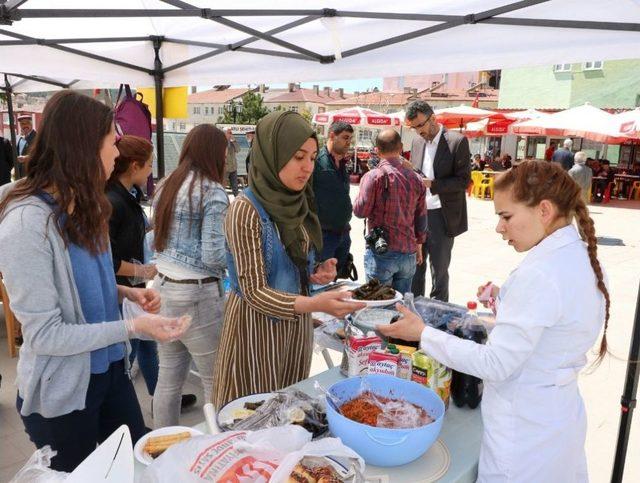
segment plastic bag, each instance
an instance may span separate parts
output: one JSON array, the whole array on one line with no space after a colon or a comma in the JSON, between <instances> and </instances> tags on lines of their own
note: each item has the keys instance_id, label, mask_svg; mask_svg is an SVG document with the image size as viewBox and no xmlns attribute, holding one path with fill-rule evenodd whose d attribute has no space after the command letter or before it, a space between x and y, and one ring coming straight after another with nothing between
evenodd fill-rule
<instances>
[{"instance_id":1,"label":"plastic bag","mask_svg":"<svg viewBox=\"0 0 640 483\"><path fill-rule=\"evenodd\" d=\"M276 395L259 406L252 415L235 423L221 422L223 426L234 431L245 430L257 430L281 426L289 424L299 425L317 437L325 433L328 429L324 404L321 399L312 397L298 390L277 391Z\"/></svg>"},{"instance_id":2,"label":"plastic bag","mask_svg":"<svg viewBox=\"0 0 640 483\"><path fill-rule=\"evenodd\" d=\"M449 326L455 326L464 319L467 313L467 308L457 305L419 296L414 299L414 304L416 311L427 325L440 330L447 331Z\"/></svg>"},{"instance_id":3,"label":"plastic bag","mask_svg":"<svg viewBox=\"0 0 640 483\"><path fill-rule=\"evenodd\" d=\"M242 483L265 483L269 482L286 483L294 466L307 455L312 456L333 457L339 460L341 465L351 477L342 481L357 483L364 481L361 476L364 468L364 462L358 455L335 438L325 438L316 442L310 442L311 434L299 426L289 425L252 432L238 431L195 437L171 447L144 470L141 483L199 483L211 481L232 481Z\"/></svg>"},{"instance_id":4,"label":"plastic bag","mask_svg":"<svg viewBox=\"0 0 640 483\"><path fill-rule=\"evenodd\" d=\"M65 481L70 474L50 469L51 459L58 453L47 445L34 452L27 462L10 481L10 483L56 483Z\"/></svg>"},{"instance_id":5,"label":"plastic bag","mask_svg":"<svg viewBox=\"0 0 640 483\"><path fill-rule=\"evenodd\" d=\"M340 352L343 350L344 343L344 339L338 335L338 329L344 330L345 324L343 320L335 318L330 318L329 320L325 321L319 326L314 329L314 352L318 353L325 349L331 349Z\"/></svg>"}]
</instances>

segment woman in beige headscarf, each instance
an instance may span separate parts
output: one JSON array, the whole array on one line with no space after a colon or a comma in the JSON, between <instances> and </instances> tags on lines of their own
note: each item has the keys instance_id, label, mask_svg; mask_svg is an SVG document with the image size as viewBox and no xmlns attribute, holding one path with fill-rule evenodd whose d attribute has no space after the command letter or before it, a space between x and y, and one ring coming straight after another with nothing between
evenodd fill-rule
<instances>
[{"instance_id":1,"label":"woman in beige headscarf","mask_svg":"<svg viewBox=\"0 0 640 483\"><path fill-rule=\"evenodd\" d=\"M228 246L227 257L231 290L225 311L225 321L216 364L213 403L218 408L231 400L250 394L278 390L308 377L312 357L313 333L310 312L322 311L340 317L361 308L363 304L344 301L350 293L330 291L309 298L309 285L329 283L336 275L336 259L330 259L319 265L314 264L314 254L321 250L322 240L320 225L315 210L310 182L318 147L315 133L302 116L292 112L273 112L259 122L252 147L248 189L232 203L224 223Z\"/></svg>"}]
</instances>

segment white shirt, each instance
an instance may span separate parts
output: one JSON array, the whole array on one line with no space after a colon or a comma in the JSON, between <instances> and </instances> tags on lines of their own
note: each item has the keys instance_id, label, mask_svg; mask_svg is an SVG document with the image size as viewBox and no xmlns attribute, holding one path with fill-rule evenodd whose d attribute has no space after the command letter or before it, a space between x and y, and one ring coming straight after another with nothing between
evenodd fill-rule
<instances>
[{"instance_id":1,"label":"white shirt","mask_svg":"<svg viewBox=\"0 0 640 483\"><path fill-rule=\"evenodd\" d=\"M443 131L443 127L441 125L439 131L431 142L426 142L421 170L428 179L432 180L435 178L434 169L434 162L439 141ZM426 201L428 210L439 209L441 208L441 202L439 196L431 193L429 187L426 191Z\"/></svg>"},{"instance_id":2,"label":"white shirt","mask_svg":"<svg viewBox=\"0 0 640 483\"><path fill-rule=\"evenodd\" d=\"M484 427L478 477L478 482L588 482L584 447L586 432L586 415L577 384L577 375L587 362L586 353L593 347L604 321L605 305L603 296L596 286L596 281L584 243L573 224L555 231L533 248L500 289L496 324L485 346L463 340L429 327L422 332L421 346L429 355L455 370L484 379L484 393L481 407Z\"/></svg>"}]
</instances>

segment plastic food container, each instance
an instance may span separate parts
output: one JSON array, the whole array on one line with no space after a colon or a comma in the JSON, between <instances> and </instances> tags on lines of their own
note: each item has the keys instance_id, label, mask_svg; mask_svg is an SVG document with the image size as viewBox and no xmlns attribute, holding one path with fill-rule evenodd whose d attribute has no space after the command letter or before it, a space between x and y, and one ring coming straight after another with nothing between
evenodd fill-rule
<instances>
[{"instance_id":1,"label":"plastic food container","mask_svg":"<svg viewBox=\"0 0 640 483\"><path fill-rule=\"evenodd\" d=\"M366 379L367 387L374 393L381 396L405 400L424 408L435 421L424 426L412 429L393 429L373 427L353 421L339 413L331 400L327 400L327 417L330 431L335 437L340 437L343 443L355 451L369 464L385 467L404 465L422 456L436 440L442 427L445 411L444 404L438 395L431 389L411 381L403 380L396 377L381 375L361 376L340 381L331 386L328 391L335 399L338 406L356 397L361 391L362 380Z\"/></svg>"}]
</instances>

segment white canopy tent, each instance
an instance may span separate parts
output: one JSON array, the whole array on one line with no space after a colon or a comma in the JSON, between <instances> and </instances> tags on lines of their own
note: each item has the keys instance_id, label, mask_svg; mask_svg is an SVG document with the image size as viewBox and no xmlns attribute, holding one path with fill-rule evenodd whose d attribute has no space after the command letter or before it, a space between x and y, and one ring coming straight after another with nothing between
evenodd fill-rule
<instances>
[{"instance_id":1,"label":"white canopy tent","mask_svg":"<svg viewBox=\"0 0 640 483\"><path fill-rule=\"evenodd\" d=\"M637 0L615 0L604 4L598 0L431 0L407 0L399 7L383 0L317 1L277 0L266 5L262 0L237 0L232 9L218 10L219 2L194 0L194 4L176 0L117 0L87 2L83 0L2 0L0 10L0 72L50 77L75 87L109 87L125 81L136 86L155 86L155 43L158 48L164 86L280 82L367 77L389 73L440 73L638 56L640 8ZM19 90L40 88L24 84Z\"/></svg>"}]
</instances>

